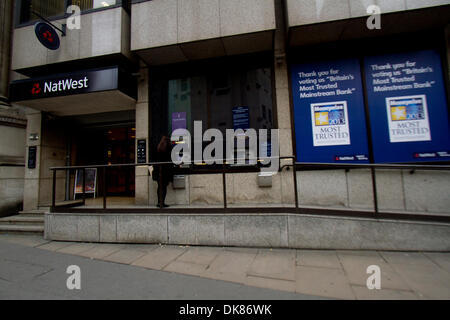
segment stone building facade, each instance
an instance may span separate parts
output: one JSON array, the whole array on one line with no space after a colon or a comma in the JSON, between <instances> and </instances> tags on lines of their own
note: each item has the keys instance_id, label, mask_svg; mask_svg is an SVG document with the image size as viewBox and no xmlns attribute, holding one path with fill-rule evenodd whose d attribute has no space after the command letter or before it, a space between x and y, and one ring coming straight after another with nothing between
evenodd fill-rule
<instances>
[{"instance_id":1,"label":"stone building facade","mask_svg":"<svg viewBox=\"0 0 450 320\"><path fill-rule=\"evenodd\" d=\"M194 120L202 120L205 128L237 129L234 115L238 107L246 109L248 126L257 129L279 129L280 157L295 157L296 161L331 163L355 154L337 154L328 161L314 161L314 152L304 146L310 135L302 135L301 113L297 113L297 79L293 71L311 64L330 63L355 59L362 83L360 107L368 114L371 107L365 65L366 57L405 54L413 60L421 50L438 52L443 88L438 95L446 101L447 122L432 137L448 135L449 31L450 4L444 0L419 1L287 0L174 0L128 1L110 0L101 4L97 1L81 1L80 29L67 29L65 37L59 33L61 43L58 50L48 50L36 38L34 23L38 20L30 13L30 1L16 1L12 62L13 80L11 87L41 84L42 96L15 96L14 104L27 107L26 150L35 146L35 167L24 169L24 209L29 210L50 206L52 186L51 167L124 163L136 163L141 156L138 146L145 149L143 163L154 161L154 150L161 136L171 134L177 116L185 129L192 129ZM445 215L450 214L449 171L376 169L377 209L391 212ZM368 169L321 169L297 171L297 197L301 207L354 211L374 210L372 170ZM230 206L251 207L290 207L295 203L294 179L286 166L293 164L290 158L279 162L283 170L270 177L269 186L260 184L259 173L251 170L228 174L226 178L227 200ZM182 188L169 187L167 203L177 207L217 206L223 204L222 175L183 170L179 175ZM130 170L111 170L107 178L108 195L131 198L134 206L151 208L157 204L156 187L147 165ZM445 138L431 159L419 158L430 150L417 149L417 162L399 156L397 161L377 161L377 136L370 127L373 120L363 116L365 143L361 144L366 152L363 163L445 163L448 142ZM45 92L49 82L85 79L93 85L86 91L62 92ZM62 171L57 174L56 201L73 199L74 173L67 175ZM65 2L49 11L41 0L41 6L34 5L57 26L64 25L71 14L66 12ZM381 9L381 29L369 29L367 7L374 4ZM107 85L98 73L117 68L117 83L107 90L92 88ZM311 154L312 161L302 161L302 156ZM101 196L103 191L99 184L96 189ZM448 226L443 232L444 237L448 237ZM103 180L99 169L97 182Z\"/></svg>"}]
</instances>

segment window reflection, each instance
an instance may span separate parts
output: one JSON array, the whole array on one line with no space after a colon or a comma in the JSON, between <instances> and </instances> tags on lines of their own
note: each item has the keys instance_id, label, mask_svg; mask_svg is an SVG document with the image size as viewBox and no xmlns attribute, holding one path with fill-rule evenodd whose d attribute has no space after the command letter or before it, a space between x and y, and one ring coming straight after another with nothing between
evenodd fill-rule
<instances>
[{"instance_id":1,"label":"window reflection","mask_svg":"<svg viewBox=\"0 0 450 320\"><path fill-rule=\"evenodd\" d=\"M206 75L172 79L167 80L166 102L167 106L165 119L167 119L167 132L170 136L176 129L187 129L191 134L192 139L201 137L194 136L194 121L202 121L202 131L211 128L219 129L225 138L227 129L244 129L270 129L274 128L272 116L272 98L272 81L270 68L257 68L249 70L233 69L217 69ZM258 156L249 153L248 140L244 149L235 149L235 158L253 158ZM163 132L154 132L154 136L159 136ZM202 142L204 149L209 143ZM164 127L159 127L165 132Z\"/></svg>"},{"instance_id":2,"label":"window reflection","mask_svg":"<svg viewBox=\"0 0 450 320\"><path fill-rule=\"evenodd\" d=\"M65 0L22 0L21 4L20 21L22 23L32 21L36 21L40 18L34 14L33 15L33 11L44 17L64 16L65 10Z\"/></svg>"},{"instance_id":3,"label":"window reflection","mask_svg":"<svg viewBox=\"0 0 450 320\"><path fill-rule=\"evenodd\" d=\"M186 129L192 132L194 121L202 121L204 129L211 128L217 128L225 134L226 129L269 129L273 128L272 109L272 97L271 74L269 67L245 71L219 71L211 76L201 76L178 79L172 79L168 81L168 123L169 133L181 128ZM246 109L246 116L236 117L236 108Z\"/></svg>"},{"instance_id":4,"label":"window reflection","mask_svg":"<svg viewBox=\"0 0 450 320\"><path fill-rule=\"evenodd\" d=\"M82 11L92 9L101 8L110 6L115 5L117 1L115 0L72 0L72 4L75 5L79 6Z\"/></svg>"},{"instance_id":5,"label":"window reflection","mask_svg":"<svg viewBox=\"0 0 450 320\"><path fill-rule=\"evenodd\" d=\"M103 8L116 5L119 2L116 0L73 0L69 1L65 0L20 0L20 15L19 17L20 23L30 22L40 20L37 16L33 14L33 11L46 18L53 17L64 16L66 10L66 6L70 5L70 4L79 6L82 11L93 9Z\"/></svg>"}]
</instances>

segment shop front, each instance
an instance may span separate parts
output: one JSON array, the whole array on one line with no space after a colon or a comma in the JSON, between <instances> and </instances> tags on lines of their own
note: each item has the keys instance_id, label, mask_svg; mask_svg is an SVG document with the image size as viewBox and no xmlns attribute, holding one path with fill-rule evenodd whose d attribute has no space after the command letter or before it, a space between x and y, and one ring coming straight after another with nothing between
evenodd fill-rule
<instances>
[{"instance_id":1,"label":"shop front","mask_svg":"<svg viewBox=\"0 0 450 320\"><path fill-rule=\"evenodd\" d=\"M136 80L128 73L118 67L86 70L12 82L10 89L12 101L16 104L30 107L27 134L27 166L25 176L25 194L24 201L26 210L49 206L51 202L52 179L49 168L55 166L75 166L125 164L134 163L136 127L135 122ZM134 168L118 168L109 171L107 176L103 177L101 172L95 170L88 173L89 180L87 196L94 206L97 197L105 191L108 195L127 199L134 197L135 187L135 175ZM70 202L81 198L80 184L81 170L69 170L57 176L56 198L58 202ZM98 182L104 179L107 181L107 190L103 190L103 185Z\"/></svg>"},{"instance_id":2,"label":"shop front","mask_svg":"<svg viewBox=\"0 0 450 320\"><path fill-rule=\"evenodd\" d=\"M442 44L443 36L449 36L448 23L424 13L425 21L409 32L412 21L395 28L397 19L407 13L393 13L385 18L392 27L368 35L364 16L342 18L330 21L307 10L294 10L302 1L208 1L133 1L130 11L118 6L82 15L82 22L92 15L93 24L85 23L77 41L61 36L61 48L75 48L79 55L69 57L44 49L39 61L30 63L23 50L17 50L13 70L33 78L11 83L11 97L14 102L29 107L27 134L27 167L25 171L25 209L51 207L45 215L45 238L55 240L123 243L161 243L187 245L248 246L323 249L448 250L448 165L450 152L447 72L449 43ZM192 145L194 149L176 154L171 160L185 160L173 167L174 178L167 191L166 208L158 206L158 179L154 179L155 161L159 160L157 149L163 136L168 136L172 147ZM134 65L133 71L119 67L79 70L84 63L104 65L118 56ZM277 162L276 171L264 173L262 151ZM24 48L31 30L29 26L17 30L15 38ZM249 135L252 129L257 132L274 130L278 135L262 141ZM218 152L229 147L228 131L234 132L231 142L232 154ZM115 30L114 38L104 38L105 30ZM59 74L55 71L60 65L71 72ZM216 161L206 160L205 154L211 155Z\"/></svg>"}]
</instances>

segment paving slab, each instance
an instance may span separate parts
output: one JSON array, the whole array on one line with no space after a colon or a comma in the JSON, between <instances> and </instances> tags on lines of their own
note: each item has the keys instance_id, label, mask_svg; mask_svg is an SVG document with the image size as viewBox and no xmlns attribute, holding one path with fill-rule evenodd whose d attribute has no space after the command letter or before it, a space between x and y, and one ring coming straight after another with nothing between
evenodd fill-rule
<instances>
[{"instance_id":1,"label":"paving slab","mask_svg":"<svg viewBox=\"0 0 450 320\"><path fill-rule=\"evenodd\" d=\"M383 259L380 254L376 251L372 251L356 250L335 250L335 251L338 255L339 256L345 255L348 256L353 256L371 258L376 258Z\"/></svg>"},{"instance_id":2,"label":"paving slab","mask_svg":"<svg viewBox=\"0 0 450 320\"><path fill-rule=\"evenodd\" d=\"M46 250L52 251L56 251L60 249L77 243L73 242L66 242L52 241L42 245L36 246L36 248Z\"/></svg>"},{"instance_id":3,"label":"paving slab","mask_svg":"<svg viewBox=\"0 0 450 320\"><path fill-rule=\"evenodd\" d=\"M196 248L189 248L187 251L177 258L177 261L181 261L185 262L198 264L207 266L224 250L221 248L211 248L200 247Z\"/></svg>"},{"instance_id":4,"label":"paving slab","mask_svg":"<svg viewBox=\"0 0 450 320\"><path fill-rule=\"evenodd\" d=\"M309 266L314 267L329 268L342 269L341 264L335 251L319 250L296 250L296 265L301 266Z\"/></svg>"},{"instance_id":5,"label":"paving slab","mask_svg":"<svg viewBox=\"0 0 450 320\"><path fill-rule=\"evenodd\" d=\"M245 283L246 279L247 272L251 264L255 258L257 254L257 250L245 251L232 251L224 250L217 256L203 275L204 276L210 278L241 283Z\"/></svg>"},{"instance_id":6,"label":"paving slab","mask_svg":"<svg viewBox=\"0 0 450 320\"><path fill-rule=\"evenodd\" d=\"M379 252L386 261L390 264L399 264L418 265L431 267L435 266L434 262L422 253L418 252Z\"/></svg>"},{"instance_id":7,"label":"paving slab","mask_svg":"<svg viewBox=\"0 0 450 320\"><path fill-rule=\"evenodd\" d=\"M175 247L173 246L167 247L160 247L146 254L133 262L133 265L150 269L161 270L174 260L184 253L186 250L186 248Z\"/></svg>"},{"instance_id":8,"label":"paving slab","mask_svg":"<svg viewBox=\"0 0 450 320\"><path fill-rule=\"evenodd\" d=\"M196 276L201 276L205 271L207 267L208 266L194 263L180 261L177 260L173 261L166 266L163 270L164 271L178 273Z\"/></svg>"},{"instance_id":9,"label":"paving slab","mask_svg":"<svg viewBox=\"0 0 450 320\"><path fill-rule=\"evenodd\" d=\"M356 298L352 290L347 278L342 270L329 268L321 268L298 266L296 268L296 293L317 295L320 296L341 299L348 299L352 300Z\"/></svg>"},{"instance_id":10,"label":"paving slab","mask_svg":"<svg viewBox=\"0 0 450 320\"><path fill-rule=\"evenodd\" d=\"M249 286L252 286L262 288L285 291L290 292L295 292L296 290L296 283L295 281L291 281L276 279L252 276L248 275L246 278L245 284Z\"/></svg>"},{"instance_id":11,"label":"paving slab","mask_svg":"<svg viewBox=\"0 0 450 320\"><path fill-rule=\"evenodd\" d=\"M248 276L252 276L275 279L295 281L295 257L296 255L295 250L273 250L261 249L258 253L251 265L247 273Z\"/></svg>"},{"instance_id":12,"label":"paving slab","mask_svg":"<svg viewBox=\"0 0 450 320\"><path fill-rule=\"evenodd\" d=\"M163 246L154 244L121 244L123 245L119 245L124 249L128 249L140 251L147 253L151 252Z\"/></svg>"},{"instance_id":13,"label":"paving slab","mask_svg":"<svg viewBox=\"0 0 450 320\"><path fill-rule=\"evenodd\" d=\"M425 253L426 256L433 261L437 265L445 270L450 273L450 253L440 253L436 252L438 253Z\"/></svg>"},{"instance_id":14,"label":"paving slab","mask_svg":"<svg viewBox=\"0 0 450 320\"><path fill-rule=\"evenodd\" d=\"M368 277L371 275L367 273L367 268L372 265L380 266L381 274L381 287L387 289L393 289L409 291L411 289L403 279L392 267L379 257L358 256L352 255L338 255L346 275L352 285L366 286Z\"/></svg>"},{"instance_id":15,"label":"paving slab","mask_svg":"<svg viewBox=\"0 0 450 320\"><path fill-rule=\"evenodd\" d=\"M93 259L102 259L124 248L123 247L123 246L115 244L97 244L92 248L78 254L80 256L81 256Z\"/></svg>"},{"instance_id":16,"label":"paving slab","mask_svg":"<svg viewBox=\"0 0 450 320\"><path fill-rule=\"evenodd\" d=\"M94 247L95 247L96 244L90 243L76 243L68 246L65 246L61 248L56 250L57 252L62 253L70 254L74 255L78 255Z\"/></svg>"},{"instance_id":17,"label":"paving slab","mask_svg":"<svg viewBox=\"0 0 450 320\"><path fill-rule=\"evenodd\" d=\"M388 289L374 290L369 290L367 287L352 285L353 292L354 292L358 300L418 300L419 298L413 291L395 290Z\"/></svg>"},{"instance_id":18,"label":"paving slab","mask_svg":"<svg viewBox=\"0 0 450 320\"><path fill-rule=\"evenodd\" d=\"M408 285L411 288L416 292L421 299L450 299L450 274L438 266L431 267L414 265L400 264L393 264L392 266Z\"/></svg>"},{"instance_id":19,"label":"paving slab","mask_svg":"<svg viewBox=\"0 0 450 320\"><path fill-rule=\"evenodd\" d=\"M145 253L141 251L137 250L127 249L121 249L121 250L114 252L111 254L102 258L101 260L118 263L123 264L132 264L132 263L140 258L145 255Z\"/></svg>"}]
</instances>

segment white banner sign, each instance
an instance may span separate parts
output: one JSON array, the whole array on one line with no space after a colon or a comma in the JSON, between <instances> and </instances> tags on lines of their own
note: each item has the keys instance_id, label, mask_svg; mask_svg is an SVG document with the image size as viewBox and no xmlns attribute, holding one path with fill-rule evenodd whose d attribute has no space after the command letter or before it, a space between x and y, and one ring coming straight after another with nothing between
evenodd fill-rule
<instances>
[{"instance_id":1,"label":"white banner sign","mask_svg":"<svg viewBox=\"0 0 450 320\"><path fill-rule=\"evenodd\" d=\"M332 102L311 104L311 110L313 134L313 143L315 147L322 146L351 145L350 138L347 105L347 101L341 101L339 102Z\"/></svg>"},{"instance_id":2,"label":"white banner sign","mask_svg":"<svg viewBox=\"0 0 450 320\"><path fill-rule=\"evenodd\" d=\"M389 128L390 140L391 143L404 142L427 141L431 141L431 135L429 121L427 104L425 95L419 95L415 96L395 97L386 98L386 102Z\"/></svg>"}]
</instances>

